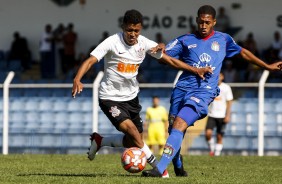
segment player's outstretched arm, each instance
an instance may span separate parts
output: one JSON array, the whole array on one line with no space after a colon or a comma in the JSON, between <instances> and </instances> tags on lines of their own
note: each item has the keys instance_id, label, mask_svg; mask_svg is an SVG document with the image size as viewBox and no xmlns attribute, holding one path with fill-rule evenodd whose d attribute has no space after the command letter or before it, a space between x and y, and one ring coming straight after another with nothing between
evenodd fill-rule
<instances>
[{"instance_id":1,"label":"player's outstretched arm","mask_svg":"<svg viewBox=\"0 0 282 184\"><path fill-rule=\"evenodd\" d=\"M261 67L267 70L272 71L282 71L282 61L278 61L278 62L272 64L268 64L263 61L250 52L249 50L242 48L242 50L240 54L244 59L251 63L256 64L256 65Z\"/></svg>"},{"instance_id":2,"label":"player's outstretched arm","mask_svg":"<svg viewBox=\"0 0 282 184\"><path fill-rule=\"evenodd\" d=\"M83 85L80 81L84 74L90 69L92 65L98 62L97 58L93 56L91 56L83 62L78 71L73 81L72 93L72 97L75 98L75 96L78 92L78 95L83 89Z\"/></svg>"},{"instance_id":3,"label":"player's outstretched arm","mask_svg":"<svg viewBox=\"0 0 282 184\"><path fill-rule=\"evenodd\" d=\"M212 67L199 68L193 67L177 59L171 57L163 53L162 58L159 59L160 61L168 64L177 69L181 70L185 70L199 76L200 78L204 80L205 78L205 74L212 74L213 72L211 68Z\"/></svg>"}]
</instances>

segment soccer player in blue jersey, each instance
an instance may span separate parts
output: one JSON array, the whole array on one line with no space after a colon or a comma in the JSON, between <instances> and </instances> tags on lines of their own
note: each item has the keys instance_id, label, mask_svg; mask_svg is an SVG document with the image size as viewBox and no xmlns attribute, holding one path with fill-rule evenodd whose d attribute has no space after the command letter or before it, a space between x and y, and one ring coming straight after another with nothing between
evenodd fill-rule
<instances>
[{"instance_id":1,"label":"soccer player in blue jersey","mask_svg":"<svg viewBox=\"0 0 282 184\"><path fill-rule=\"evenodd\" d=\"M170 114L169 116L171 128L169 137L168 138L160 161L154 169L143 171L142 175L149 177L160 177L171 161L173 161L176 176L188 176L187 172L183 168L182 158L180 154L180 148L186 130L189 126L193 126L194 122L205 117L207 114L209 105L219 93L218 82L220 72L224 58L233 56L239 54L247 61L257 65L265 69L272 71L282 71L282 61L277 62L269 65L255 56L249 51L237 45L230 35L220 32L214 31L214 27L216 23L216 11L211 5L204 5L198 9L196 21L197 23L197 32L194 34L186 34L175 39L168 44L166 48L166 54L172 57L178 58L190 65L199 68L209 66L213 69L213 74L207 76L204 80L188 72L183 72L178 81L172 93L171 100Z\"/></svg>"}]
</instances>

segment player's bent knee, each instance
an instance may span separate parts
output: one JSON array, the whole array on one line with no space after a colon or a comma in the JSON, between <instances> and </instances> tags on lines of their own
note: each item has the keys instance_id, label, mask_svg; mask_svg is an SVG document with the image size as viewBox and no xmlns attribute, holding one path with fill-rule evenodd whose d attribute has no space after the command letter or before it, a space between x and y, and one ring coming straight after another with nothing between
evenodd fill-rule
<instances>
[{"instance_id":1,"label":"player's bent knee","mask_svg":"<svg viewBox=\"0 0 282 184\"><path fill-rule=\"evenodd\" d=\"M180 117L176 117L176 118L173 125L173 129L176 129L180 131L184 132L188 127L187 123L181 118Z\"/></svg>"}]
</instances>

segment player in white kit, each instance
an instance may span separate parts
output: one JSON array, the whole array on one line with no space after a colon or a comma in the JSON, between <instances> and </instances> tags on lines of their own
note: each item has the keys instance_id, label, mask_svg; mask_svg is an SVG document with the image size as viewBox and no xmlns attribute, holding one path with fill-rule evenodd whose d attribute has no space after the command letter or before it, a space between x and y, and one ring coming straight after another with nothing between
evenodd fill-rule
<instances>
[{"instance_id":1,"label":"player in white kit","mask_svg":"<svg viewBox=\"0 0 282 184\"><path fill-rule=\"evenodd\" d=\"M218 85L220 89L220 93L219 94L210 105L209 108L208 117L205 134L206 138L210 151L210 155L213 156L219 156L221 153L223 146L223 138L225 131L226 126L229 121L230 121L231 115L231 107L233 98L233 94L230 86L227 84L223 82L224 78L224 76L222 72L221 71L219 78L219 80ZM216 128L216 144L213 137L213 129Z\"/></svg>"},{"instance_id":2,"label":"player in white kit","mask_svg":"<svg viewBox=\"0 0 282 184\"><path fill-rule=\"evenodd\" d=\"M136 78L140 64L142 63L147 53L154 57L160 61L168 64L176 68L188 71L203 78L206 73L212 73L211 67L201 68L192 67L176 59L170 57L163 53L164 45L159 45L155 42L146 38L140 34L142 27L142 14L136 10L129 10L124 15L122 27L122 32L110 36L101 43L90 53L90 57L83 62L79 69L77 74L74 79L72 93L73 97L83 89L83 85L80 81L84 74L97 62L104 58L104 75L99 88L99 104L102 110L117 130L123 132L125 135L120 135L105 137L95 132L91 136L91 145L87 156L91 160L95 159L95 155L102 146L121 147L137 147L145 152L148 163L153 167L157 164L156 158L152 153L147 145L142 141L143 123L140 117L141 106L138 99L139 84ZM169 177L166 169L163 174L163 177Z\"/></svg>"}]
</instances>

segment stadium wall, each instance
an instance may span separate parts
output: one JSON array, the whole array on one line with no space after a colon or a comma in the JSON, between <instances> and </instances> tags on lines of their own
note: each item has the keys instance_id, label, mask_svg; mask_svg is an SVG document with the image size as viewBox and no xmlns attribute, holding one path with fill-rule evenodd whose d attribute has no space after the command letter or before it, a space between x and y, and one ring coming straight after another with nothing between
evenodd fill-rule
<instances>
[{"instance_id":1,"label":"stadium wall","mask_svg":"<svg viewBox=\"0 0 282 184\"><path fill-rule=\"evenodd\" d=\"M55 27L60 23L67 24L71 22L75 24L75 30L78 34L77 53L87 53L90 47L97 44L101 37L103 31L108 31L111 35L119 31L119 19L127 9L139 9L146 18L145 22L146 28L142 34L154 40L155 32L162 32L167 41L177 36L190 31L189 24L189 17L192 16L194 22L197 9L204 4L210 4L217 8L221 6L225 7L227 13L230 17L232 26L244 27L234 38L237 40L243 40L249 32L253 32L259 48L263 49L269 46L273 37L273 33L277 30L281 32L282 26L282 12L281 14L282 1L274 0L267 1L261 0L240 0L234 1L228 0L224 1L218 0L211 1L205 0L200 1L184 0L171 1L165 0L156 0L152 1L146 0L142 1L120 0L106 0L102 1L94 0L86 0L86 5L81 5L79 0L75 0L70 6L60 7L50 0L0 0L0 21L1 25L0 38L0 50L7 51L10 47L13 37L13 32L18 31L28 39L29 43L34 59L38 61L39 55L38 51L40 36L44 29L45 24L50 23Z\"/></svg>"}]
</instances>

